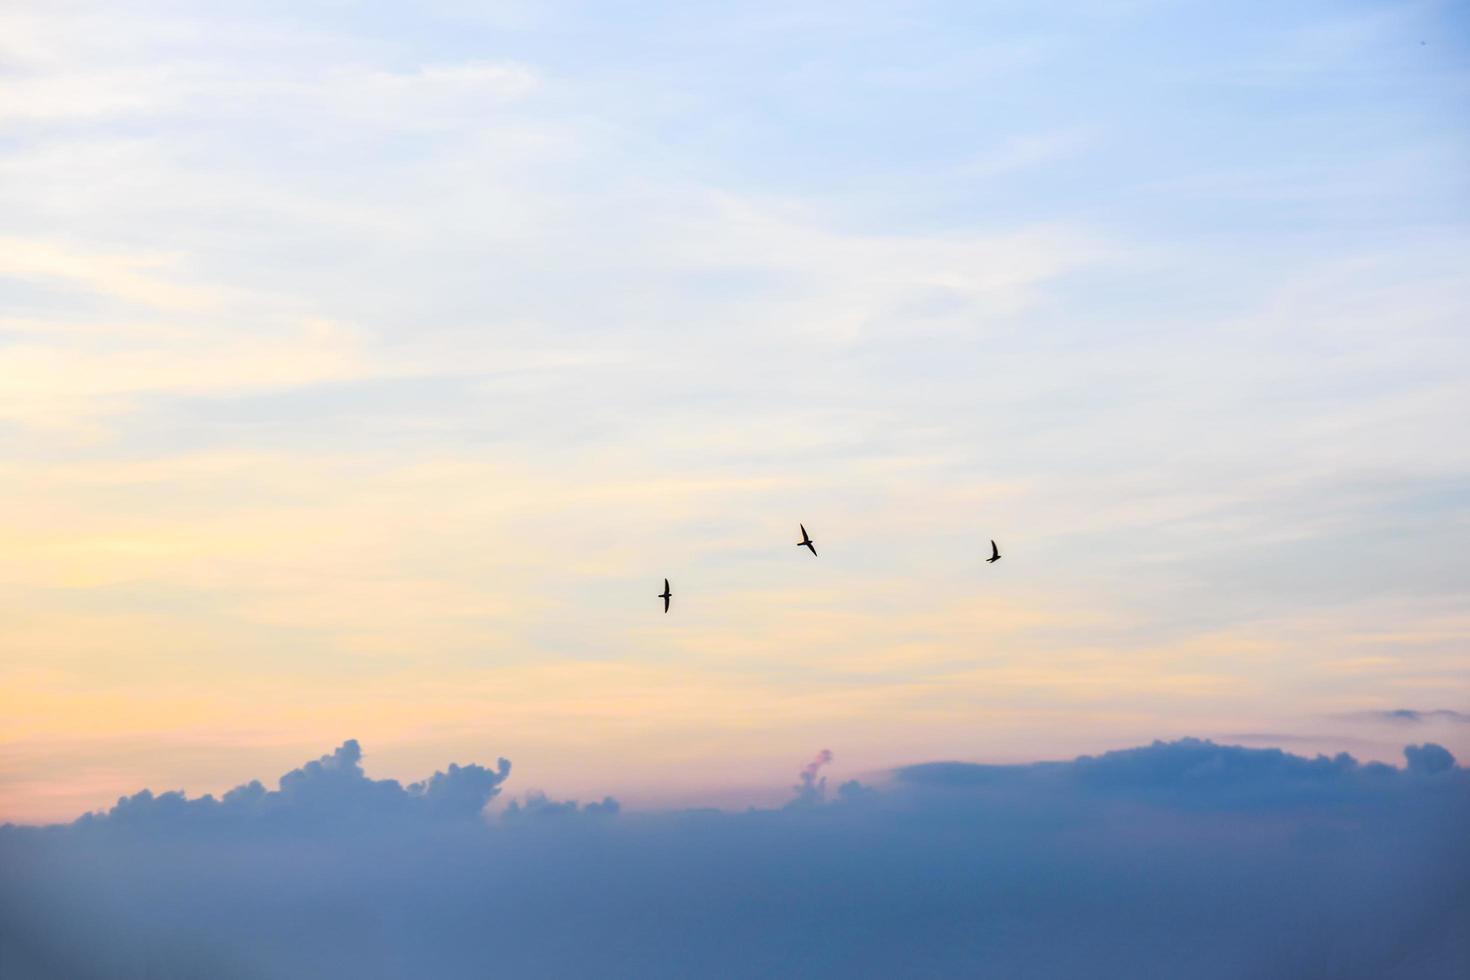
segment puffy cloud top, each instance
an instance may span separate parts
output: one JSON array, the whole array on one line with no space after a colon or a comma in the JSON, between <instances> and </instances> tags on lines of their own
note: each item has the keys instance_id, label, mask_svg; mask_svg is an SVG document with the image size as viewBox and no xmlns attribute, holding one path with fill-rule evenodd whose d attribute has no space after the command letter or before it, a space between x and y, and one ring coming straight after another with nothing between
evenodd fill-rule
<instances>
[{"instance_id":1,"label":"puffy cloud top","mask_svg":"<svg viewBox=\"0 0 1470 980\"><path fill-rule=\"evenodd\" d=\"M1258 807L1276 809L1385 798L1416 787L1416 777L1456 770L1454 756L1438 744L1405 747L1406 770L1378 763L1361 764L1349 754L1306 758L1275 749L1261 749L1217 744L1207 740L1187 738L1172 742L1155 741L1151 746L1080 757L1072 762L998 766L951 762L928 763L898 769L896 775L901 782L920 788L1003 789L1025 787L1031 794L1078 794L1192 808L1231 809Z\"/></svg>"},{"instance_id":2,"label":"puffy cloud top","mask_svg":"<svg viewBox=\"0 0 1470 980\"><path fill-rule=\"evenodd\" d=\"M1445 772L1453 768L1455 764L1454 756L1443 747L1433 743L1427 743L1420 746L1406 746L1404 750L1408 770L1413 773L1430 774Z\"/></svg>"},{"instance_id":3,"label":"puffy cloud top","mask_svg":"<svg viewBox=\"0 0 1470 980\"><path fill-rule=\"evenodd\" d=\"M176 832L228 826L233 832L337 830L389 821L408 822L474 819L498 793L511 768L509 760L499 758L495 772L478 765L449 765L446 771L436 771L429 779L403 786L396 780L370 780L361 766L362 750L357 740L349 739L331 753L280 776L276 791L268 791L258 780L233 788L217 800L210 794L190 800L184 793L172 791L155 795L147 789L121 800L105 814L86 814L75 823L82 828L111 828Z\"/></svg>"}]
</instances>

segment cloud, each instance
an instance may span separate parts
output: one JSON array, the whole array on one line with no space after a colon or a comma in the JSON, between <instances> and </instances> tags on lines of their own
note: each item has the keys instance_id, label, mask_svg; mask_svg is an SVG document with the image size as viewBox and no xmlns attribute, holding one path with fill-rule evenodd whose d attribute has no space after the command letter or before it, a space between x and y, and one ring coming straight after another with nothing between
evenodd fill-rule
<instances>
[{"instance_id":1,"label":"cloud","mask_svg":"<svg viewBox=\"0 0 1470 980\"><path fill-rule=\"evenodd\" d=\"M817 778L821 768L832 761L833 755L830 749L822 749L800 772L798 784L792 788L797 795L787 806L802 806L820 804L825 800L827 782L825 777Z\"/></svg>"},{"instance_id":2,"label":"cloud","mask_svg":"<svg viewBox=\"0 0 1470 980\"><path fill-rule=\"evenodd\" d=\"M1353 716L1362 719L1397 723L1416 724L1431 721L1446 721L1462 723L1470 723L1470 713L1447 709L1420 710L1401 708L1389 710L1358 712Z\"/></svg>"},{"instance_id":3,"label":"cloud","mask_svg":"<svg viewBox=\"0 0 1470 980\"><path fill-rule=\"evenodd\" d=\"M44 240L0 235L0 275L25 280L70 282L82 288L119 299L163 309L194 311L214 305L222 298L205 287L172 281L166 274L179 264L180 256L155 254L125 255L84 253L58 246Z\"/></svg>"},{"instance_id":4,"label":"cloud","mask_svg":"<svg viewBox=\"0 0 1470 980\"><path fill-rule=\"evenodd\" d=\"M253 833L265 829L290 833L340 830L391 821L407 823L476 819L510 773L510 761L501 758L495 771L476 765L452 765L423 781L404 786L397 781L368 779L361 766L362 751L357 740L347 740L334 751L280 777L278 790L268 791L258 780L235 787L218 799L208 794L190 800L183 792L152 793L149 789L121 799L108 812L84 815L73 825L79 829L110 828L148 832L205 831L232 834Z\"/></svg>"},{"instance_id":5,"label":"cloud","mask_svg":"<svg viewBox=\"0 0 1470 980\"><path fill-rule=\"evenodd\" d=\"M524 801L510 801L501 819L513 821L517 820L583 816L614 816L620 812L621 806L617 800L608 796L599 801L579 806L576 800L558 801L552 800L543 792L533 792L526 794Z\"/></svg>"},{"instance_id":6,"label":"cloud","mask_svg":"<svg viewBox=\"0 0 1470 980\"><path fill-rule=\"evenodd\" d=\"M7 980L178 975L248 978L332 976L873 977L908 976L1235 977L1458 978L1470 964L1470 938L1460 926L1470 915L1470 774L1437 745L1410 746L1406 769L1188 739L1067 761L1008 766L945 762L904 767L879 787L844 782L832 802L776 810L620 812L612 799L584 806L534 792L489 821L479 814L510 770L457 765L410 786L367 778L354 740L282 777L274 792L252 782L218 799L139 793L105 813L64 826L0 828L0 944ZM802 789L819 783L820 755L803 772Z\"/></svg>"},{"instance_id":7,"label":"cloud","mask_svg":"<svg viewBox=\"0 0 1470 980\"><path fill-rule=\"evenodd\" d=\"M1429 743L1419 746L1406 746L1404 750L1408 770L1413 773L1424 774L1434 774L1449 771L1454 767L1455 760L1451 752L1436 744Z\"/></svg>"},{"instance_id":8,"label":"cloud","mask_svg":"<svg viewBox=\"0 0 1470 980\"><path fill-rule=\"evenodd\" d=\"M1222 745L1206 740L1186 738L1171 742L1155 741L1151 746L1082 757L1067 763L1040 763L1028 766L991 766L954 762L930 763L897 770L899 781L922 789L955 788L1025 794L1029 800L1084 797L1093 801L1122 801L1185 811L1243 812L1311 812L1323 808L1380 802L1414 790L1416 776L1452 771L1463 774L1446 748L1432 744L1405 747L1406 770L1379 763L1360 763L1347 753L1307 758L1279 750Z\"/></svg>"}]
</instances>

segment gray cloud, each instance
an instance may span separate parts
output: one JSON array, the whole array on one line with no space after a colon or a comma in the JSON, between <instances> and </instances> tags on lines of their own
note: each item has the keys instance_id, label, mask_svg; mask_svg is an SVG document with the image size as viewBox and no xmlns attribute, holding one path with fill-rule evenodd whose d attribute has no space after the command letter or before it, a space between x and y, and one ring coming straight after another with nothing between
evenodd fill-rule
<instances>
[{"instance_id":1,"label":"gray cloud","mask_svg":"<svg viewBox=\"0 0 1470 980\"><path fill-rule=\"evenodd\" d=\"M1470 723L1470 713L1447 709L1420 710L1401 708L1389 710L1357 712L1353 717L1370 720L1409 724L1415 724L1430 721L1445 721L1463 723Z\"/></svg>"},{"instance_id":2,"label":"gray cloud","mask_svg":"<svg viewBox=\"0 0 1470 980\"><path fill-rule=\"evenodd\" d=\"M793 800L788 803L788 807L818 805L826 800L827 779L819 776L820 770L833 760L832 750L824 748L808 763L803 767L799 775L799 782L793 788L796 795Z\"/></svg>"},{"instance_id":3,"label":"gray cloud","mask_svg":"<svg viewBox=\"0 0 1470 980\"><path fill-rule=\"evenodd\" d=\"M621 810L621 806L616 799L606 795L602 800L581 805L576 800L560 801L552 800L543 792L531 792L526 795L523 801L511 801L502 815L504 820L538 819L579 816L616 816Z\"/></svg>"},{"instance_id":4,"label":"gray cloud","mask_svg":"<svg viewBox=\"0 0 1470 980\"><path fill-rule=\"evenodd\" d=\"M395 780L372 780L365 775L361 765L361 749L357 740L347 740L335 751L281 776L276 790L268 791L258 780L236 787L216 800L211 794L192 799L180 792L151 793L148 789L121 799L106 813L86 814L76 822L76 827L126 829L150 832L189 832L218 828L237 833L264 830L295 832L322 830L337 832L344 828L390 821L415 823L475 818L500 790L500 785L510 774L510 761L500 758L495 772L478 765L452 765L423 781L404 786Z\"/></svg>"},{"instance_id":5,"label":"gray cloud","mask_svg":"<svg viewBox=\"0 0 1470 980\"><path fill-rule=\"evenodd\" d=\"M1404 750L1408 770L1413 773L1432 774L1449 771L1454 767L1455 761L1453 755L1441 746L1431 743L1418 746L1406 746Z\"/></svg>"},{"instance_id":6,"label":"gray cloud","mask_svg":"<svg viewBox=\"0 0 1470 980\"><path fill-rule=\"evenodd\" d=\"M1067 977L1458 978L1470 967L1470 839L1470 775L1439 745L1409 746L1404 768L1186 739L1063 762L994 766L951 761L906 767L880 788L844 782L831 802L771 810L619 813L613 800L583 806L532 794L492 821L479 812L510 768L455 767L408 787L366 778L356 742L290 773L269 793L254 782L216 801L143 793L71 826L0 829L0 975L15 980L188 976L229 978L554 977Z\"/></svg>"}]
</instances>

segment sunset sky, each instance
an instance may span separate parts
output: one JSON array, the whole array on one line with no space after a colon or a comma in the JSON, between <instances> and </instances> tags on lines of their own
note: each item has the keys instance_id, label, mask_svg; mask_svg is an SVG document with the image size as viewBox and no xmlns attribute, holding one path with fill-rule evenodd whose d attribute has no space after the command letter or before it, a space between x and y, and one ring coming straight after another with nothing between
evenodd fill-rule
<instances>
[{"instance_id":1,"label":"sunset sky","mask_svg":"<svg viewBox=\"0 0 1470 980\"><path fill-rule=\"evenodd\" d=\"M1185 736L1394 761L1411 740L1470 756L1470 15L1453 2L1251 4L1120 0L1036 11L1024 2L646 4L279 2L229 4L18 2L0 8L0 822L68 820L145 786L213 793L360 740L378 777L418 778L449 761L513 760L505 793L618 798L628 807L785 800L801 766L826 747L837 780L940 758L1025 763ZM821 557L796 550L802 521Z\"/></svg>"}]
</instances>

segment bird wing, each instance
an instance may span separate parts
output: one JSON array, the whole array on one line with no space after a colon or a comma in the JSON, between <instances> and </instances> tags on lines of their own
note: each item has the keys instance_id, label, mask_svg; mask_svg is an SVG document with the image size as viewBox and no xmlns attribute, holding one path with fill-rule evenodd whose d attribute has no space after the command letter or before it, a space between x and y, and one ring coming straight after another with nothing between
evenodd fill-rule
<instances>
[{"instance_id":1,"label":"bird wing","mask_svg":"<svg viewBox=\"0 0 1470 980\"><path fill-rule=\"evenodd\" d=\"M804 542L809 539L808 533L804 527L804 524L799 524L801 531L803 536Z\"/></svg>"},{"instance_id":2,"label":"bird wing","mask_svg":"<svg viewBox=\"0 0 1470 980\"><path fill-rule=\"evenodd\" d=\"M669 585L669 581L666 577L664 581L665 583L665 593L670 591Z\"/></svg>"},{"instance_id":3,"label":"bird wing","mask_svg":"<svg viewBox=\"0 0 1470 980\"><path fill-rule=\"evenodd\" d=\"M998 548L995 541L992 538L991 542L992 546L992 557L998 557Z\"/></svg>"}]
</instances>

